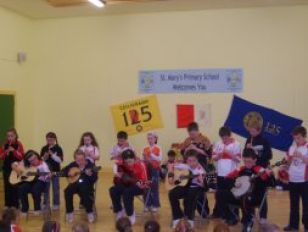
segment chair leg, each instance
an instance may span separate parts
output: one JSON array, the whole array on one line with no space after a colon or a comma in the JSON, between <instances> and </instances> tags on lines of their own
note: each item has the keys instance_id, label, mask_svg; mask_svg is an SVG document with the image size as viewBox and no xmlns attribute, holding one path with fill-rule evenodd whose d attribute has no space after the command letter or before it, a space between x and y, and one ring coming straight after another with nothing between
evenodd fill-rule
<instances>
[{"instance_id":1,"label":"chair leg","mask_svg":"<svg viewBox=\"0 0 308 232\"><path fill-rule=\"evenodd\" d=\"M203 217L202 216L204 212L205 208L205 200L202 204L201 209L201 214L199 219L196 219L195 217L195 222L198 222L199 224L203 224ZM196 203L200 205L201 203L200 202Z\"/></svg>"},{"instance_id":2,"label":"chair leg","mask_svg":"<svg viewBox=\"0 0 308 232\"><path fill-rule=\"evenodd\" d=\"M93 212L95 219L96 222L98 216L97 214L97 211L95 202L94 201L93 208Z\"/></svg>"},{"instance_id":3,"label":"chair leg","mask_svg":"<svg viewBox=\"0 0 308 232\"><path fill-rule=\"evenodd\" d=\"M235 206L229 205L229 207L231 214L235 217L238 222L239 220L239 215L235 213L235 210L238 209L239 211L239 207L237 206Z\"/></svg>"},{"instance_id":4,"label":"chair leg","mask_svg":"<svg viewBox=\"0 0 308 232\"><path fill-rule=\"evenodd\" d=\"M92 206L93 210L94 216L95 218L95 222L97 219L98 215L96 205L96 184L94 185L93 200L93 208Z\"/></svg>"},{"instance_id":5,"label":"chair leg","mask_svg":"<svg viewBox=\"0 0 308 232\"><path fill-rule=\"evenodd\" d=\"M146 206L150 198L151 190L150 188L146 194L145 193L145 198L142 197L144 196L136 196L136 198L142 202L143 206L143 211L139 214L135 215L138 217L140 217L142 222L146 221L145 220L145 212ZM153 213L150 211L148 212L152 215Z\"/></svg>"}]
</instances>

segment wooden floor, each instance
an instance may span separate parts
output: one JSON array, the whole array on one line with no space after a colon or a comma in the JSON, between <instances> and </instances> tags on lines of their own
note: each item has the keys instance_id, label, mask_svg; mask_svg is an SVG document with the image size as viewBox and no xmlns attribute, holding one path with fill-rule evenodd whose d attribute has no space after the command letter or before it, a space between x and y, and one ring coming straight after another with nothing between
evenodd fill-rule
<instances>
[{"instance_id":1,"label":"wooden floor","mask_svg":"<svg viewBox=\"0 0 308 232\"><path fill-rule=\"evenodd\" d=\"M115 221L113 213L110 209L111 203L108 192L109 187L112 185L112 174L108 172L101 172L97 192L97 200L98 219L91 227L91 232L96 232L115 231L114 226ZM283 192L271 191L269 194L269 221L278 224L281 228L288 223L289 204L287 192ZM162 206L159 212L153 217L158 220L162 227L162 231L171 231L170 226L171 214L167 197L167 193L162 184L160 193ZM19 220L24 232L39 232L43 223L42 217L30 216L28 220L24 219ZM53 211L52 219L61 222L62 231L70 231L71 225L65 222L65 213L63 196L63 192L61 189L61 211ZM213 227L220 220L211 220L203 223L202 225L197 223L196 227L196 231L212 231ZM143 222L152 217L149 215L142 220L142 218L137 218L137 222L133 229L137 232L142 231ZM135 203L137 212L142 212L142 205L136 198ZM85 220L85 214L75 215L75 220ZM213 194L209 193L208 195L211 207L213 207ZM3 189L1 185L1 194L0 203L3 207ZM232 231L241 231L239 225L232 228ZM66 186L66 179L61 179L61 186ZM74 205L78 206L77 197ZM32 202L31 198L29 202ZM256 227L255 231L258 231Z\"/></svg>"}]
</instances>

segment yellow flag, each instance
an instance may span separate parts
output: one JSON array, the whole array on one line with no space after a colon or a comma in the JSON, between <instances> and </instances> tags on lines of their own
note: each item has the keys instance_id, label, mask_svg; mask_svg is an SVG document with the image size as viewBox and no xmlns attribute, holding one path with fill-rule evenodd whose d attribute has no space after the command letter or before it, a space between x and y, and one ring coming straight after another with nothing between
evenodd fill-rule
<instances>
[{"instance_id":1,"label":"yellow flag","mask_svg":"<svg viewBox=\"0 0 308 232\"><path fill-rule=\"evenodd\" d=\"M122 103L117 105L111 106L111 109L115 127L117 131L121 130L125 131L130 135L139 133L144 132L158 128L162 128L163 124L161 118L157 99L155 95L151 95L149 96L130 101Z\"/></svg>"}]
</instances>

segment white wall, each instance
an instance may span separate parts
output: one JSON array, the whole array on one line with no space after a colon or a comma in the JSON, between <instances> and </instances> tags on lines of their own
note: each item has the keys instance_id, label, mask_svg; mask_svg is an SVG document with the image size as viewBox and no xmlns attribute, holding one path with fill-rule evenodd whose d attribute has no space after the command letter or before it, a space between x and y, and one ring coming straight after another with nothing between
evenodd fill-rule
<instances>
[{"instance_id":1,"label":"white wall","mask_svg":"<svg viewBox=\"0 0 308 232\"><path fill-rule=\"evenodd\" d=\"M2 8L0 8L0 66L0 93L15 94L16 99L15 112L15 124L24 143L28 146L33 145L33 110L34 112L33 103L33 79L30 73L31 70L34 66L31 60L32 48L31 44L32 42L32 21L29 19L18 15ZM17 52L26 52L29 56L29 60L23 64L17 64Z\"/></svg>"}]
</instances>

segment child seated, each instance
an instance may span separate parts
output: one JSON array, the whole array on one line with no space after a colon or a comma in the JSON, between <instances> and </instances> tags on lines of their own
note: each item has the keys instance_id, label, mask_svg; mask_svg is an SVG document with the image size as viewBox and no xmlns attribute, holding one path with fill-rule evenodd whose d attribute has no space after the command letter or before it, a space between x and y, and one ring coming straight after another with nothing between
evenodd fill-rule
<instances>
[{"instance_id":1,"label":"child seated","mask_svg":"<svg viewBox=\"0 0 308 232\"><path fill-rule=\"evenodd\" d=\"M257 156L254 150L249 148L246 148L243 153L243 159L244 165L240 168L229 173L225 178L230 181L234 181L233 188L241 188L242 185L241 182L235 182L236 178L244 176L255 177L252 184L251 192L247 193L241 197L235 196L231 190L227 189L218 192L217 195L218 201L220 202L223 212L225 212L224 217L226 221L229 225L235 225L237 221L236 217L230 209L230 205L235 205L240 206L243 216L242 220L243 228L242 232L250 232L252 228L253 224L253 220L254 212L255 207L259 207L266 194L266 189L270 182L270 179L272 172L271 170L265 169L258 165L256 165Z\"/></svg>"},{"instance_id":2,"label":"child seated","mask_svg":"<svg viewBox=\"0 0 308 232\"><path fill-rule=\"evenodd\" d=\"M160 176L162 180L164 180L168 172L168 165L173 164L178 161L177 160L176 157L177 155L175 151L176 150L170 149L172 150L169 150L167 154L168 158L166 161L165 160L161 166L161 171Z\"/></svg>"}]
</instances>

